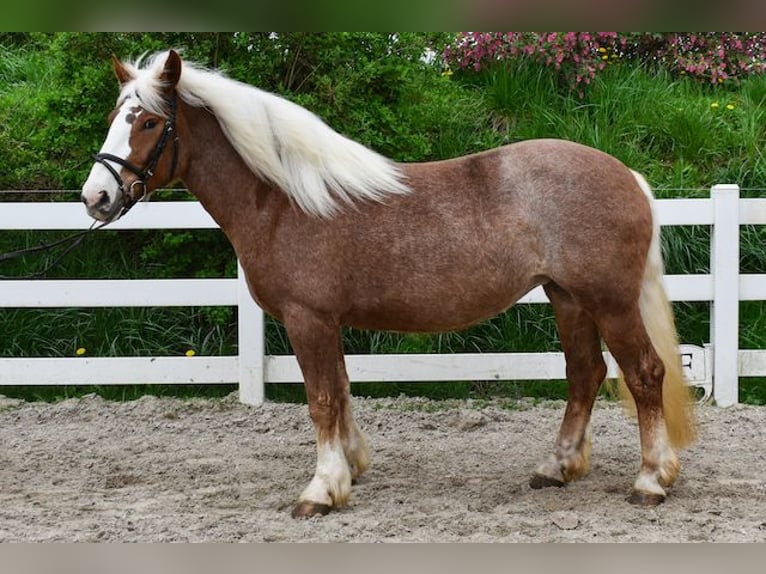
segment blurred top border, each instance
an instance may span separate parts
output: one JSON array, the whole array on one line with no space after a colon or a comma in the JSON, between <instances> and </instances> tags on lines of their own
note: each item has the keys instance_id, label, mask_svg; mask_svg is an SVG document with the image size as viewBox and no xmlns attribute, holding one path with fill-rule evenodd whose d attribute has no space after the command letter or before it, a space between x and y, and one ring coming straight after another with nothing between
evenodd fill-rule
<instances>
[{"instance_id":1,"label":"blurred top border","mask_svg":"<svg viewBox=\"0 0 766 574\"><path fill-rule=\"evenodd\" d=\"M240 28L246 20L254 30L337 31L353 29L371 31L411 30L416 31L441 31L473 29L496 30L506 28L522 31L550 29L685 30L691 29L753 31L763 30L766 16L760 0L730 0L724 4L684 0L669 2L665 0L508 0L390 0L360 3L356 0L220 0L214 3L186 2L157 3L140 0L125 3L84 0L65 2L58 0L10 0L3 8L3 31L52 31L71 30L94 31L221 31Z\"/></svg>"}]
</instances>

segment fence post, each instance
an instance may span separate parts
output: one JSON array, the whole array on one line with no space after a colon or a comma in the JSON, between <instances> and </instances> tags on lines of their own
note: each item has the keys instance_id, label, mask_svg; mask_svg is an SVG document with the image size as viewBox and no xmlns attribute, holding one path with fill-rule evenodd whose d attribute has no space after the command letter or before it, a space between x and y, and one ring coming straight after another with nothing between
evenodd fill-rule
<instances>
[{"instance_id":1,"label":"fence post","mask_svg":"<svg viewBox=\"0 0 766 574\"><path fill-rule=\"evenodd\" d=\"M238 353L239 397L242 403L257 406L262 404L264 400L264 321L263 312L250 295L243 269L238 262L237 284L238 316Z\"/></svg>"},{"instance_id":2,"label":"fence post","mask_svg":"<svg viewBox=\"0 0 766 574\"><path fill-rule=\"evenodd\" d=\"M713 396L718 406L730 406L738 403L738 378L739 280L739 187L735 185L714 185L711 192L714 210L714 220L711 243L711 272L713 279L713 299L711 313L711 339L714 353L713 370Z\"/></svg>"}]
</instances>

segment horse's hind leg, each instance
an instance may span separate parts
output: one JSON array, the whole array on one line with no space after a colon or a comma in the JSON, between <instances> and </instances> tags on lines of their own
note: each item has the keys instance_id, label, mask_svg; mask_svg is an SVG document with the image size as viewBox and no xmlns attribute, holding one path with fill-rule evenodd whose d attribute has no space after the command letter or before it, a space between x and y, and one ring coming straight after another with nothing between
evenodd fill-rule
<instances>
[{"instance_id":1,"label":"horse's hind leg","mask_svg":"<svg viewBox=\"0 0 766 574\"><path fill-rule=\"evenodd\" d=\"M346 397L344 419L349 432L341 437L344 453L350 468L353 481L363 474L369 466L370 460L369 448L365 437L354 420L351 407L350 396L350 381L347 373L341 339L339 336L338 341L339 350L336 370L338 378L338 385L344 389L343 393Z\"/></svg>"},{"instance_id":2,"label":"horse's hind leg","mask_svg":"<svg viewBox=\"0 0 766 574\"><path fill-rule=\"evenodd\" d=\"M366 441L353 420L351 413L348 378L345 369L340 339L342 331L336 323L307 310L291 310L284 318L289 337L303 374L310 415L315 426L317 445L317 461L315 473L309 484L303 491L292 513L295 518L327 513L346 504L350 495L352 480L368 467L369 459Z\"/></svg>"},{"instance_id":3,"label":"horse's hind leg","mask_svg":"<svg viewBox=\"0 0 766 574\"><path fill-rule=\"evenodd\" d=\"M597 392L606 375L606 368L601 351L599 334L593 320L564 290L554 283L548 283L544 288L552 304L559 331L561 343L566 359L566 372L568 383L568 401L553 453L538 466L529 484L533 489L548 486L561 486L586 474L589 467L590 441L590 416Z\"/></svg>"},{"instance_id":4,"label":"horse's hind leg","mask_svg":"<svg viewBox=\"0 0 766 574\"><path fill-rule=\"evenodd\" d=\"M678 474L680 467L677 457L669 442L663 414L662 391L665 368L646 331L637 304L628 311L598 319L600 332L621 369L627 386L635 400L641 444L641 468L629 499L630 503L651 506L664 502L666 494L664 487L672 485Z\"/></svg>"}]
</instances>

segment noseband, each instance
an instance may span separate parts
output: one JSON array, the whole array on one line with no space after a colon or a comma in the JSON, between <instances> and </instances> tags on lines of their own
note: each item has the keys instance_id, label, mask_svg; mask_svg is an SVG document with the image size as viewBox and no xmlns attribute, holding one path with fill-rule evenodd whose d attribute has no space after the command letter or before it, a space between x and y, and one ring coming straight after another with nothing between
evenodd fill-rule
<instances>
[{"instance_id":1,"label":"noseband","mask_svg":"<svg viewBox=\"0 0 766 574\"><path fill-rule=\"evenodd\" d=\"M169 103L169 113L162 134L153 151L142 168L140 168L124 159L109 153L98 153L93 156L96 162L100 163L110 172L117 182L122 193L123 206L119 216L120 218L131 209L146 193L147 181L152 177L168 141L172 139L173 149L170 178L172 180L176 170L178 158L178 137L176 131L176 98L175 93ZM132 183L128 189L125 188L125 183L116 169L109 162L114 162L136 175L138 179ZM143 188L140 195L136 194L134 189L138 184Z\"/></svg>"}]
</instances>

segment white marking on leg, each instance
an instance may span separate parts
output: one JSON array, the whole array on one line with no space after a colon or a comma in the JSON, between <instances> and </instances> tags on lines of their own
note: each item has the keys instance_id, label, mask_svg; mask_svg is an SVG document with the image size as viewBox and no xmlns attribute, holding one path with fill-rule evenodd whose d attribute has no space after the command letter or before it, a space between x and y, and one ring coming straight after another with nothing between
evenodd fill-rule
<instances>
[{"instance_id":1,"label":"white marking on leg","mask_svg":"<svg viewBox=\"0 0 766 574\"><path fill-rule=\"evenodd\" d=\"M351 487L351 473L339 439L335 438L330 441L317 444L317 464L315 474L311 481L301 494L300 501L324 504L336 508L346 504L350 495Z\"/></svg>"},{"instance_id":2,"label":"white marking on leg","mask_svg":"<svg viewBox=\"0 0 766 574\"><path fill-rule=\"evenodd\" d=\"M559 481L564 484L565 480L561 468L561 463L555 454L550 454L545 461L539 464L535 471L535 474Z\"/></svg>"},{"instance_id":3,"label":"white marking on leg","mask_svg":"<svg viewBox=\"0 0 766 574\"><path fill-rule=\"evenodd\" d=\"M573 441L567 438L559 438L553 453L542 463L536 468L536 474L544 476L563 482L569 482L583 476L587 471L588 461L590 452L591 426L589 422L586 428L584 437L579 446Z\"/></svg>"},{"instance_id":4,"label":"white marking on leg","mask_svg":"<svg viewBox=\"0 0 766 574\"><path fill-rule=\"evenodd\" d=\"M670 446L664 421L660 420L656 426L653 446L645 462L655 470L642 469L639 474L634 485L636 491L662 495L667 495L664 486L670 486L675 480L679 470L679 464L676 454Z\"/></svg>"},{"instance_id":5,"label":"white marking on leg","mask_svg":"<svg viewBox=\"0 0 766 574\"><path fill-rule=\"evenodd\" d=\"M667 495L664 489L658 482L658 471L646 471L642 470L639 474L634 484L634 490L640 492L644 493L657 494L663 496Z\"/></svg>"}]
</instances>

